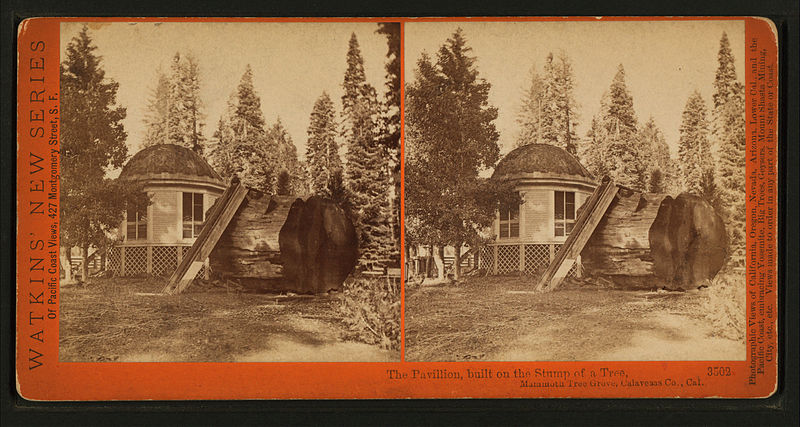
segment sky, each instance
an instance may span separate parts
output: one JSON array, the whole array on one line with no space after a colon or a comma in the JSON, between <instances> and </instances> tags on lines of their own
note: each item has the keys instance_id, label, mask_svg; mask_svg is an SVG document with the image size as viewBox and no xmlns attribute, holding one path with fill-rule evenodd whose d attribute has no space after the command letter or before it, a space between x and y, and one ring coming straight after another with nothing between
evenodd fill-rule
<instances>
[{"instance_id":1,"label":"sky","mask_svg":"<svg viewBox=\"0 0 800 427\"><path fill-rule=\"evenodd\" d=\"M413 81L416 64L422 52L426 52L434 59L439 48L458 27L462 28L472 55L476 57L479 75L492 84L488 101L499 109L495 123L500 135L501 152L506 153L512 149L519 127L516 121L524 91L529 87L531 67L535 64L540 73L547 54L563 51L571 58L575 80L574 95L579 107L577 134L584 137L593 116L599 112L601 97L610 85L620 63L625 69L627 85L640 123L644 123L651 115L662 131L672 151L676 156L681 116L688 98L694 90L699 90L710 108L720 39L724 30L730 39L738 79L743 82L744 58L744 21L678 21L632 22L589 21L585 22L410 22L405 24L405 82Z\"/></svg>"},{"instance_id":2,"label":"sky","mask_svg":"<svg viewBox=\"0 0 800 427\"><path fill-rule=\"evenodd\" d=\"M144 119L149 98L157 82L157 69L168 71L170 60L176 52L191 52L199 59L201 98L205 105L206 116L204 134L210 140L229 97L239 83L248 63L253 68L255 89L261 100L262 111L269 126L279 117L296 145L301 159L305 154L309 117L316 99L326 90L336 105L337 112L341 112L342 83L346 67L346 54L351 33L355 33L360 45L367 79L382 95L385 91L385 56L388 49L386 37L376 33L377 23L165 23L140 22L136 23L89 23L89 30L107 77L119 83L116 103L127 108L127 116L123 123L128 136L129 155L140 150L145 133ZM83 23L68 22L61 25L61 51L64 58L67 44L82 28Z\"/></svg>"}]
</instances>

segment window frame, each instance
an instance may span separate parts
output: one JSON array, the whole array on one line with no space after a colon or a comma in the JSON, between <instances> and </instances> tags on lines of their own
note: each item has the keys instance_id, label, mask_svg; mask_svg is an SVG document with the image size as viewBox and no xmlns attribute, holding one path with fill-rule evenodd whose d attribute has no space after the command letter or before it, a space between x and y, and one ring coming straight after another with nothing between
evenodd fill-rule
<instances>
[{"instance_id":1,"label":"window frame","mask_svg":"<svg viewBox=\"0 0 800 427\"><path fill-rule=\"evenodd\" d=\"M521 203L517 203L514 206L501 204L498 214L498 239L519 239L521 233L520 208ZM506 214L504 219L504 213ZM511 215L515 213L517 215ZM504 236L504 230L506 231Z\"/></svg>"},{"instance_id":2,"label":"window frame","mask_svg":"<svg viewBox=\"0 0 800 427\"><path fill-rule=\"evenodd\" d=\"M147 209L146 206L144 214L137 209L127 209L126 214L126 239L129 241L133 240L136 241L146 241L148 237L148 218ZM135 231L132 236L130 232L132 226ZM131 212L133 212L134 220L131 222Z\"/></svg>"},{"instance_id":3,"label":"window frame","mask_svg":"<svg viewBox=\"0 0 800 427\"><path fill-rule=\"evenodd\" d=\"M187 239L197 238L201 232L205 219L205 210L204 208L205 194L199 192L183 191L181 198L181 228L182 238ZM189 211L188 220L186 211L187 205L187 196L190 196L189 207ZM200 220L197 219L199 213ZM187 231L189 234L187 237Z\"/></svg>"},{"instance_id":4,"label":"window frame","mask_svg":"<svg viewBox=\"0 0 800 427\"><path fill-rule=\"evenodd\" d=\"M554 195L553 199L554 203L553 215L554 227L554 237L568 237L571 233L574 227L576 218L576 191L554 190ZM561 218L558 217L560 213ZM561 196L559 201L559 195Z\"/></svg>"}]
</instances>

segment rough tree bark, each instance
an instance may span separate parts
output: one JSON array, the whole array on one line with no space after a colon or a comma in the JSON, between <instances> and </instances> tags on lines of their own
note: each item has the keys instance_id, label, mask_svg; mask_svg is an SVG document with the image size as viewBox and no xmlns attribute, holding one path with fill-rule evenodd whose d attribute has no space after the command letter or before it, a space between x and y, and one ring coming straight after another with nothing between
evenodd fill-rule
<instances>
[{"instance_id":1,"label":"rough tree bark","mask_svg":"<svg viewBox=\"0 0 800 427\"><path fill-rule=\"evenodd\" d=\"M437 270L437 281L442 281L445 279L444 262L444 246L434 245L432 253L434 262Z\"/></svg>"},{"instance_id":2,"label":"rough tree bark","mask_svg":"<svg viewBox=\"0 0 800 427\"><path fill-rule=\"evenodd\" d=\"M698 197L684 193L675 198L662 194L642 193L622 188L582 251L582 264L588 274L610 277L616 283L631 286L664 286L671 288L693 286L704 280L713 278L723 265L727 252L727 236L721 219L708 202Z\"/></svg>"}]
</instances>

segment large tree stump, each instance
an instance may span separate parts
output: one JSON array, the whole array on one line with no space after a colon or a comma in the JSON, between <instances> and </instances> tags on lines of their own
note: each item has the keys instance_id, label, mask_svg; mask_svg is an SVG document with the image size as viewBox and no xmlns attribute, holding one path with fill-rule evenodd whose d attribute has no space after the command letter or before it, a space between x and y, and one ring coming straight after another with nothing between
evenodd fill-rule
<instances>
[{"instance_id":1,"label":"large tree stump","mask_svg":"<svg viewBox=\"0 0 800 427\"><path fill-rule=\"evenodd\" d=\"M686 287L714 277L721 268L727 255L727 238L722 220L709 204L701 198L684 193L675 198L662 194L643 193L621 188L605 215L582 251L582 263L588 274L604 276L619 284L629 286L646 286Z\"/></svg>"},{"instance_id":2,"label":"large tree stump","mask_svg":"<svg viewBox=\"0 0 800 427\"><path fill-rule=\"evenodd\" d=\"M343 210L333 202L314 195L306 201L297 199L292 205L279 239L285 278L293 283L298 292L311 293L319 293L340 289L343 282L355 266L358 255L357 238L354 226Z\"/></svg>"}]
</instances>

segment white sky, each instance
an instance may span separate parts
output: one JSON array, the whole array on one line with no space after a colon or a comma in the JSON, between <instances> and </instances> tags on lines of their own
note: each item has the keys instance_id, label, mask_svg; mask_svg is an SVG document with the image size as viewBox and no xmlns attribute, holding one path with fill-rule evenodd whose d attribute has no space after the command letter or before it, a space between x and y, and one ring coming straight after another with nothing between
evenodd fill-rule
<instances>
[{"instance_id":1,"label":"white sky","mask_svg":"<svg viewBox=\"0 0 800 427\"><path fill-rule=\"evenodd\" d=\"M643 123L652 115L675 155L682 112L689 95L696 89L700 91L710 107L720 39L723 31L727 32L736 62L737 77L743 82L744 58L744 22L735 21L573 22L408 22L405 26L405 77L407 82L414 80L414 69L422 51L426 51L434 61L440 45L460 26L475 57L480 75L492 85L488 101L499 109L499 117L495 122L500 134L501 151L505 153L511 149L519 129L516 120L524 90L529 87L529 71L535 62L540 73L547 53L562 50L571 58L575 80L574 96L579 106L578 136L584 137L592 118L599 110L601 95L608 89L620 63L625 67L627 86L632 96L639 122Z\"/></svg>"},{"instance_id":2,"label":"white sky","mask_svg":"<svg viewBox=\"0 0 800 427\"><path fill-rule=\"evenodd\" d=\"M255 89L261 100L261 105L267 124L271 125L279 117L293 139L301 158L305 155L309 118L314 102L326 90L336 105L337 113L341 112L342 83L346 66L346 54L351 33L356 33L364 60L367 80L375 87L380 95L384 94L385 56L388 48L385 36L376 33L377 23L167 23L140 22L136 23L89 23L90 32L107 77L119 83L117 103L127 108L127 117L124 121L130 154L138 152L145 133L143 121L151 91L155 86L158 66L168 72L171 57L177 52L191 52L199 59L201 78L201 97L205 105L206 116L204 134L210 140L229 96L238 85L248 63L253 68ZM80 30L84 23L68 22L61 25L61 51L63 57L67 44Z\"/></svg>"}]
</instances>

